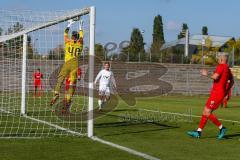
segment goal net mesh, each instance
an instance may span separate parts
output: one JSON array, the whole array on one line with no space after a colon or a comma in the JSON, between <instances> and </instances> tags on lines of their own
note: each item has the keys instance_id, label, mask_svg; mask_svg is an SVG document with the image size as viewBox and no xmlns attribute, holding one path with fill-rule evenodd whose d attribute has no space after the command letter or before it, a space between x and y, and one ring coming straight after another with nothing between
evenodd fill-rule
<instances>
[{"instance_id":1,"label":"goal net mesh","mask_svg":"<svg viewBox=\"0 0 240 160\"><path fill-rule=\"evenodd\" d=\"M88 82L88 62L87 58L89 47L89 13L81 14L82 10L60 11L43 12L35 11L1 10L0 13L0 75L0 137L41 137L58 136L79 135L86 134L86 111L88 108L88 98L87 94ZM55 105L51 106L50 103L53 96L52 90L56 84L58 74L62 65L64 64L64 31L67 26L67 21L72 18L76 21L70 29L69 36L71 39L71 31L79 31L79 17L83 20L84 40L84 46L80 58L79 68L81 69L81 79L77 81L75 93L73 97L70 109L68 114L63 114L61 110L63 106L64 97L66 84L63 82L59 100ZM27 37L26 83L25 87L26 95L25 101L26 115L21 114L22 88L23 44L24 38L23 33L28 30ZM35 94L34 75L39 68L43 75L41 82L41 86Z\"/></svg>"}]
</instances>

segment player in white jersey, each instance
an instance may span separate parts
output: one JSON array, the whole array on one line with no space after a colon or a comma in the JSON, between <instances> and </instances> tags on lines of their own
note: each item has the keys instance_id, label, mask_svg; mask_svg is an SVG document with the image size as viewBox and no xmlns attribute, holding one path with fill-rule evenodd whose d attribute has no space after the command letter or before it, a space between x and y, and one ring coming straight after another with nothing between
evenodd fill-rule
<instances>
[{"instance_id":1,"label":"player in white jersey","mask_svg":"<svg viewBox=\"0 0 240 160\"><path fill-rule=\"evenodd\" d=\"M104 65L104 69L103 69L100 71L95 79L95 83L94 81L95 87L97 83L99 80L99 101L98 99L99 110L101 110L105 102L109 100L110 98L110 92L111 94L110 88L112 84L116 89L116 84L114 76L112 72L111 70L110 72L110 64L109 62L105 62Z\"/></svg>"}]
</instances>

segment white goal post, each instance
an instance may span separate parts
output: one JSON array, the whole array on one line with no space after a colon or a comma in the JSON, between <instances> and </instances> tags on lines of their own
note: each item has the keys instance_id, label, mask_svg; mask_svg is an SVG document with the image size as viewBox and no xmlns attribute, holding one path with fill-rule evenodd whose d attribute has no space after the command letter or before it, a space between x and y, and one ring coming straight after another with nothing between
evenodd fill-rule
<instances>
[{"instance_id":1,"label":"white goal post","mask_svg":"<svg viewBox=\"0 0 240 160\"><path fill-rule=\"evenodd\" d=\"M4 69L0 73L6 77L11 74L12 70L7 68L12 63L21 63L21 85L20 100L18 104L17 91L13 91L10 89L1 89L1 95L2 103L0 107L0 119L3 120L2 125L0 121L0 137L5 135L11 137L13 132L16 135L25 136L32 135L35 137L41 136L45 134L49 135L50 131L57 135L68 135L62 132L67 131L69 135L69 133L77 133L76 135L82 134L81 128L78 134L79 127L78 129L71 129L72 125L76 127L77 120L66 122L62 122L56 117L52 118L52 114L48 110L50 109L45 109L47 104L43 98L39 99L33 99L27 98L27 92L32 92L28 83L29 75L33 73L27 73L28 67L28 56L29 44L28 35L46 28L51 28L58 24L63 23L65 24L68 20L88 15L88 24L86 24L88 28L88 46L87 46L89 55L88 62L88 83L87 81L88 88L87 113L88 114L86 134L89 138L93 136L93 123L94 97L93 93L94 87L93 83L94 75L95 35L96 14L94 5L80 10L76 10L72 11L65 15L60 16L56 14L58 16L48 14L54 18L49 20L44 17L41 23L37 23L29 27L24 28L18 32L14 32L9 34L7 30L5 34L0 34L0 44L5 45L4 43L12 40L16 41L16 38L22 37L22 54L20 59L16 58L18 53L16 50L17 46L4 47L0 48L0 53L5 54L5 50L15 49L15 52L10 51L14 58L2 58L1 61L5 61L6 59L10 62L4 62ZM9 109L6 98L8 99L12 94L16 97L13 101L14 105L19 106L20 114L19 113L20 118L16 120L17 119L13 117L9 118L9 113L16 117L15 111L18 108ZM38 115L33 117L28 115L28 109L27 105L35 105L34 103L38 101L42 106L44 102L44 109L39 107L32 109L32 115L36 114ZM62 60L58 59L57 58L56 62L52 60L48 62L44 58L40 58L39 62L34 61L34 64L37 64L41 67L49 63L54 64ZM46 47L41 46L44 42L38 42L40 47L36 46L34 49L34 44L32 44L32 50L36 49L41 50L45 50L41 52L46 52L45 49ZM47 39L46 37L49 36L49 33L43 31L45 37L37 33L41 39ZM58 43L52 42L48 43L47 45L55 46ZM35 123L29 122L34 120L39 118L39 121ZM34 128L30 128L34 126L36 130L40 130L39 133L35 133ZM46 122L40 128L40 123L46 120ZM52 29L51 33L53 37L56 35L52 34L56 31ZM16 128L16 132L9 124L11 124ZM45 126L49 124L53 124L48 128ZM7 75L5 70L10 71ZM58 42L60 38L56 36ZM36 42L41 40L36 38ZM20 20L26 20L21 17ZM7 80L2 83L8 83ZM56 131L51 129L55 127ZM16 127L14 123L18 123ZM48 98L49 94L45 96ZM1 118L6 116L8 118ZM39 56L43 57L45 56L41 55ZM22 62L18 62L19 59ZM34 67L35 70L38 67ZM26 118L23 121L22 118ZM28 117L30 120L26 120ZM31 130L28 133L27 130ZM56 130L60 130L60 133ZM34 134L30 133L34 131ZM13 119L10 123L11 118ZM87 82L82 82L83 84ZM5 84L0 84L3 86ZM17 87L19 85L14 85ZM14 81L18 81L18 79Z\"/></svg>"},{"instance_id":2,"label":"white goal post","mask_svg":"<svg viewBox=\"0 0 240 160\"><path fill-rule=\"evenodd\" d=\"M89 54L90 52L89 65L89 96L88 113L88 137L92 137L93 135L93 91L94 87L93 83L94 79L94 58L95 52L94 54L95 47L94 49L95 41L95 20L96 22L95 13L95 7L91 7L90 12L90 47Z\"/></svg>"}]
</instances>

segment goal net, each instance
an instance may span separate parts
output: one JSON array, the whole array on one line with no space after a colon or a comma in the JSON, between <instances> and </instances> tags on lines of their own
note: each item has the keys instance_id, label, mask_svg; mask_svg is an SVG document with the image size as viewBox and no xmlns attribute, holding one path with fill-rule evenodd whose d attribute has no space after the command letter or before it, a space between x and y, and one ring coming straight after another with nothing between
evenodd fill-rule
<instances>
[{"instance_id":1,"label":"goal net","mask_svg":"<svg viewBox=\"0 0 240 160\"><path fill-rule=\"evenodd\" d=\"M0 137L36 137L65 136L72 135L79 136L87 134L92 137L93 131L93 89L93 80L94 56L95 24L95 7L91 7L78 10L41 12L35 11L1 10L0 13L0 74L0 133ZM70 40L72 31L79 31L79 25L82 21L83 39L83 46L78 57L78 69L74 84L70 74L64 78L63 82L60 89L59 99L51 106L51 101L54 96L53 91L59 81L59 75L61 70L65 63L64 57L65 51L64 32L70 20L76 22L70 27L69 36ZM66 104L66 98L69 88L73 89L74 94L71 97L71 101Z\"/></svg>"}]
</instances>

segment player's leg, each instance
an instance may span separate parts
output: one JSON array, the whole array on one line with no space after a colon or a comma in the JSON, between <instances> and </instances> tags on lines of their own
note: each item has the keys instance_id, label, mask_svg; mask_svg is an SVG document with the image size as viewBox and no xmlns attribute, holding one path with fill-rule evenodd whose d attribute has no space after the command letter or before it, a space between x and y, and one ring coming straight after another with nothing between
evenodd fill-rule
<instances>
[{"instance_id":1,"label":"player's leg","mask_svg":"<svg viewBox=\"0 0 240 160\"><path fill-rule=\"evenodd\" d=\"M34 96L36 96L37 90L37 84L34 84Z\"/></svg>"},{"instance_id":2,"label":"player's leg","mask_svg":"<svg viewBox=\"0 0 240 160\"><path fill-rule=\"evenodd\" d=\"M213 113L211 113L208 118L208 119L214 123L219 129L219 132L218 139L222 139L225 135L227 130L217 118Z\"/></svg>"},{"instance_id":3,"label":"player's leg","mask_svg":"<svg viewBox=\"0 0 240 160\"><path fill-rule=\"evenodd\" d=\"M77 79L78 62L77 60L71 60L71 64L70 62L69 67L70 71L69 76L69 87L65 94L63 104L64 102L64 107L63 112L68 113L69 113L72 97L75 91L76 87L75 87Z\"/></svg>"},{"instance_id":4,"label":"player's leg","mask_svg":"<svg viewBox=\"0 0 240 160\"><path fill-rule=\"evenodd\" d=\"M109 87L106 87L104 96L102 102L102 108L106 102L110 100L110 91Z\"/></svg>"},{"instance_id":5,"label":"player's leg","mask_svg":"<svg viewBox=\"0 0 240 160\"><path fill-rule=\"evenodd\" d=\"M104 94L105 94L103 90L99 90L99 97L98 102L99 110L102 110L103 102L105 97Z\"/></svg>"},{"instance_id":6,"label":"player's leg","mask_svg":"<svg viewBox=\"0 0 240 160\"><path fill-rule=\"evenodd\" d=\"M207 107L205 107L203 111L203 113L200 120L198 129L195 131L190 131L186 133L191 136L196 138L200 138L201 136L202 131L207 123L208 119L208 116L211 114L212 110Z\"/></svg>"},{"instance_id":7,"label":"player's leg","mask_svg":"<svg viewBox=\"0 0 240 160\"><path fill-rule=\"evenodd\" d=\"M208 117L209 120L219 128L219 132L218 139L222 139L225 135L227 130L218 119L213 113L213 111L216 109L212 110L209 116ZM216 104L215 108L217 109L220 104L222 101L221 99L218 103L217 101Z\"/></svg>"},{"instance_id":8,"label":"player's leg","mask_svg":"<svg viewBox=\"0 0 240 160\"><path fill-rule=\"evenodd\" d=\"M42 86L41 85L41 81L38 86L38 94L39 98L41 95L41 90Z\"/></svg>"},{"instance_id":9,"label":"player's leg","mask_svg":"<svg viewBox=\"0 0 240 160\"><path fill-rule=\"evenodd\" d=\"M75 88L77 77L77 68L73 69L70 73L70 81L68 90L66 94L65 93L65 98L68 104L69 103L71 102L71 99L75 91L76 86Z\"/></svg>"},{"instance_id":10,"label":"player's leg","mask_svg":"<svg viewBox=\"0 0 240 160\"><path fill-rule=\"evenodd\" d=\"M55 103L59 97L60 91L62 84L69 73L69 63L65 63L62 67L57 77L57 83L54 89L54 97L52 98L51 105L55 104Z\"/></svg>"},{"instance_id":11,"label":"player's leg","mask_svg":"<svg viewBox=\"0 0 240 160\"><path fill-rule=\"evenodd\" d=\"M207 123L208 119L211 121L219 128L220 132L218 136L219 139L222 139L224 136L226 132L226 129L213 113L213 111L217 109L218 108L222 101L222 99L218 99L216 98L212 99L211 96L208 100L204 109L203 112L201 119L199 123L199 126L197 130L192 132L188 132L189 135L193 137L199 138L201 135L202 131Z\"/></svg>"},{"instance_id":12,"label":"player's leg","mask_svg":"<svg viewBox=\"0 0 240 160\"><path fill-rule=\"evenodd\" d=\"M70 72L69 75L69 88L68 90L65 99L66 97L67 101L71 101L71 97L72 97L75 91L75 88L77 88L73 86L76 84L77 78L78 65L78 61L77 59L73 59L69 65Z\"/></svg>"},{"instance_id":13,"label":"player's leg","mask_svg":"<svg viewBox=\"0 0 240 160\"><path fill-rule=\"evenodd\" d=\"M101 110L104 106L104 104L106 101L110 96L109 86L108 88L106 85L101 85L100 83L99 88L99 98L98 102L99 106L99 110Z\"/></svg>"}]
</instances>

